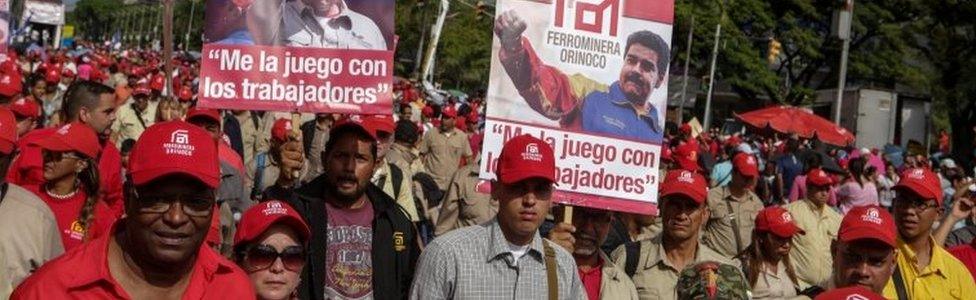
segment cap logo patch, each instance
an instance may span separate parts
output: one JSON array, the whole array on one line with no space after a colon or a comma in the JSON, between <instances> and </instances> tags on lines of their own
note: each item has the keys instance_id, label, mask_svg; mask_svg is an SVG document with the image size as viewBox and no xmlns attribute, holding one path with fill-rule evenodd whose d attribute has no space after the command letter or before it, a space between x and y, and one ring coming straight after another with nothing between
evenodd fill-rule
<instances>
[{"instance_id":1,"label":"cap logo patch","mask_svg":"<svg viewBox=\"0 0 976 300\"><path fill-rule=\"evenodd\" d=\"M827 176L825 172L821 170L818 170L817 176L824 177L826 177Z\"/></svg>"},{"instance_id":2,"label":"cap logo patch","mask_svg":"<svg viewBox=\"0 0 976 300\"><path fill-rule=\"evenodd\" d=\"M882 219L879 217L879 213L876 208L869 208L862 217L862 221L874 223L879 225L883 223Z\"/></svg>"},{"instance_id":3,"label":"cap logo patch","mask_svg":"<svg viewBox=\"0 0 976 300\"><path fill-rule=\"evenodd\" d=\"M276 214L284 215L287 214L287 209L283 207L282 206L280 202L276 201L270 201L272 202L268 202L267 207L263 210L262 211L266 216Z\"/></svg>"},{"instance_id":4,"label":"cap logo patch","mask_svg":"<svg viewBox=\"0 0 976 300\"><path fill-rule=\"evenodd\" d=\"M526 145L524 152L523 151L522 155L523 160L528 160L542 162L542 155L539 150L539 147L537 143L530 143Z\"/></svg>"},{"instance_id":5,"label":"cap logo patch","mask_svg":"<svg viewBox=\"0 0 976 300\"><path fill-rule=\"evenodd\" d=\"M682 171L680 175L678 176L677 180L681 182L690 183L694 183L694 179L691 172L687 171Z\"/></svg>"},{"instance_id":6,"label":"cap logo patch","mask_svg":"<svg viewBox=\"0 0 976 300\"><path fill-rule=\"evenodd\" d=\"M859 294L853 294L847 296L846 300L868 300L869 298Z\"/></svg>"},{"instance_id":7,"label":"cap logo patch","mask_svg":"<svg viewBox=\"0 0 976 300\"><path fill-rule=\"evenodd\" d=\"M788 223L792 222L792 217L790 213L789 212L785 212L781 215L781 219L785 222Z\"/></svg>"},{"instance_id":8,"label":"cap logo patch","mask_svg":"<svg viewBox=\"0 0 976 300\"><path fill-rule=\"evenodd\" d=\"M912 179L916 179L920 180L924 178L924 170L922 169L913 169L908 175L908 177Z\"/></svg>"},{"instance_id":9,"label":"cap logo patch","mask_svg":"<svg viewBox=\"0 0 976 300\"><path fill-rule=\"evenodd\" d=\"M756 163L755 158L751 155L746 158L746 163L750 165L755 165Z\"/></svg>"},{"instance_id":10,"label":"cap logo patch","mask_svg":"<svg viewBox=\"0 0 976 300\"><path fill-rule=\"evenodd\" d=\"M171 154L175 155L192 156L195 149L194 145L190 145L188 130L183 129L172 131L170 141L169 143L164 143L163 146L167 155Z\"/></svg>"},{"instance_id":11,"label":"cap logo patch","mask_svg":"<svg viewBox=\"0 0 976 300\"><path fill-rule=\"evenodd\" d=\"M68 131L72 125L73 124L68 124L63 126L57 130L57 133L61 135L67 135L68 133Z\"/></svg>"}]
</instances>

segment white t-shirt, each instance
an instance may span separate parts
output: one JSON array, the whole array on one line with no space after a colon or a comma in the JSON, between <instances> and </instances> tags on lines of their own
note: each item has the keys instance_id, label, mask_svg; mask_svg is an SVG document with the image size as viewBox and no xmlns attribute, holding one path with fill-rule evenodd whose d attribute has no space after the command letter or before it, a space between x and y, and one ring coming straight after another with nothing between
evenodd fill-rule
<instances>
[{"instance_id":1,"label":"white t-shirt","mask_svg":"<svg viewBox=\"0 0 976 300\"><path fill-rule=\"evenodd\" d=\"M523 245L521 246L515 245L509 242L507 242L509 248L513 258L513 265L517 265L520 258L526 255L529 249L529 244Z\"/></svg>"}]
</instances>

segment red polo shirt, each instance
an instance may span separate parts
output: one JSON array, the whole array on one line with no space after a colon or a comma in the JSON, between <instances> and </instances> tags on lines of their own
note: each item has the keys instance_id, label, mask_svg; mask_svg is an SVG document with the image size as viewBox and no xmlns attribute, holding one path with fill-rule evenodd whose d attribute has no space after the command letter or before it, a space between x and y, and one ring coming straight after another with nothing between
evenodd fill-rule
<instances>
[{"instance_id":1,"label":"red polo shirt","mask_svg":"<svg viewBox=\"0 0 976 300\"><path fill-rule=\"evenodd\" d=\"M43 160L40 147L31 144L55 132L57 128L46 128L30 131L17 141L20 154L12 163L7 174L7 181L22 186L40 185L44 183L43 174ZM104 142L98 162L101 199L110 208L112 213L119 217L123 214L123 188L121 158L121 154L112 142Z\"/></svg>"},{"instance_id":2,"label":"red polo shirt","mask_svg":"<svg viewBox=\"0 0 976 300\"><path fill-rule=\"evenodd\" d=\"M585 289L588 299L600 299L600 292L602 277L602 269L604 262L601 260L599 264L595 266L588 271L584 271L578 268L578 273Z\"/></svg>"},{"instance_id":3,"label":"red polo shirt","mask_svg":"<svg viewBox=\"0 0 976 300\"><path fill-rule=\"evenodd\" d=\"M948 250L951 254L963 263L974 277L976 277L976 238L970 244L960 245L953 247Z\"/></svg>"},{"instance_id":4,"label":"red polo shirt","mask_svg":"<svg viewBox=\"0 0 976 300\"><path fill-rule=\"evenodd\" d=\"M127 292L112 277L108 266L107 257L109 242L114 235L105 234L92 241L79 246L43 266L15 289L10 299L131 299ZM188 286L182 299L255 299L255 292L246 273L231 262L220 256L208 247L200 247ZM120 224L121 220L112 226L112 232Z\"/></svg>"},{"instance_id":5,"label":"red polo shirt","mask_svg":"<svg viewBox=\"0 0 976 300\"><path fill-rule=\"evenodd\" d=\"M92 240L110 229L110 226L119 218L112 213L110 208L100 201L96 203L93 212L91 223L86 230L80 227L78 223L81 209L87 199L87 195L83 187L80 187L76 194L66 199L58 199L51 196L46 192L42 186L27 186L25 188L33 192L48 205L55 216L63 245L65 250L70 250L86 241Z\"/></svg>"}]
</instances>

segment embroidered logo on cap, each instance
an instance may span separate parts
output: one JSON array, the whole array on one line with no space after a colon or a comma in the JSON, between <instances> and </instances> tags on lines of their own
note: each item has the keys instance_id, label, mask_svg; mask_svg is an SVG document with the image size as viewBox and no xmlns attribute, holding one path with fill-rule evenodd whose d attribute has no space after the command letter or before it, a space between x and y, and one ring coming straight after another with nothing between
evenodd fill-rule
<instances>
[{"instance_id":1,"label":"embroidered logo on cap","mask_svg":"<svg viewBox=\"0 0 976 300\"><path fill-rule=\"evenodd\" d=\"M287 214L287 209L282 206L280 202L275 201L271 201L267 203L267 207L263 210L262 211L266 216L274 214L278 214L282 215Z\"/></svg>"},{"instance_id":2,"label":"embroidered logo on cap","mask_svg":"<svg viewBox=\"0 0 976 300\"><path fill-rule=\"evenodd\" d=\"M694 183L694 179L691 172L687 171L682 171L680 175L678 176L677 180L681 182L692 183Z\"/></svg>"},{"instance_id":3,"label":"embroidered logo on cap","mask_svg":"<svg viewBox=\"0 0 976 300\"><path fill-rule=\"evenodd\" d=\"M924 170L922 169L913 169L908 175L908 177L912 179L916 179L920 180L924 178Z\"/></svg>"},{"instance_id":4,"label":"embroidered logo on cap","mask_svg":"<svg viewBox=\"0 0 976 300\"><path fill-rule=\"evenodd\" d=\"M165 154L170 154L188 156L192 156L195 149L194 145L190 145L189 136L189 132L184 129L179 129L172 132L171 135L170 142L162 144L165 150Z\"/></svg>"},{"instance_id":5,"label":"embroidered logo on cap","mask_svg":"<svg viewBox=\"0 0 976 300\"><path fill-rule=\"evenodd\" d=\"M862 221L874 223L879 225L883 223L883 220L880 218L878 210L875 208L869 208L865 213L862 217L861 216Z\"/></svg>"},{"instance_id":6,"label":"embroidered logo on cap","mask_svg":"<svg viewBox=\"0 0 976 300\"><path fill-rule=\"evenodd\" d=\"M755 158L751 155L746 158L746 163L750 165L755 165L756 163Z\"/></svg>"},{"instance_id":7,"label":"embroidered logo on cap","mask_svg":"<svg viewBox=\"0 0 976 300\"><path fill-rule=\"evenodd\" d=\"M859 294L853 294L848 296L847 296L846 300L867 300L870 299L866 297Z\"/></svg>"},{"instance_id":8,"label":"embroidered logo on cap","mask_svg":"<svg viewBox=\"0 0 976 300\"><path fill-rule=\"evenodd\" d=\"M785 222L787 223L792 222L792 217L790 213L788 212L783 212L782 216L781 214L781 219Z\"/></svg>"},{"instance_id":9,"label":"embroidered logo on cap","mask_svg":"<svg viewBox=\"0 0 976 300\"><path fill-rule=\"evenodd\" d=\"M522 158L525 160L539 161L540 163L542 160L542 155L539 150L539 146L535 143L530 143L526 145L525 150L522 154Z\"/></svg>"},{"instance_id":10,"label":"embroidered logo on cap","mask_svg":"<svg viewBox=\"0 0 976 300\"><path fill-rule=\"evenodd\" d=\"M57 133L61 135L67 135L68 133L68 131L72 125L73 124L66 124L57 130Z\"/></svg>"}]
</instances>

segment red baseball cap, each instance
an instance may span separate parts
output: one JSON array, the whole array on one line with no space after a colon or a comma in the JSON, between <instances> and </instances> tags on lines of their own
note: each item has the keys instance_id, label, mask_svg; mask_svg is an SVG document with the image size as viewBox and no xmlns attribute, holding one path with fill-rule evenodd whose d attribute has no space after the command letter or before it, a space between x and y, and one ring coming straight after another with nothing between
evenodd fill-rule
<instances>
[{"instance_id":1,"label":"red baseball cap","mask_svg":"<svg viewBox=\"0 0 976 300\"><path fill-rule=\"evenodd\" d=\"M693 171L680 169L670 171L667 173L663 182L661 182L659 194L660 198L664 198L674 195L679 195L687 197L699 204L705 203L707 196L707 183L703 176Z\"/></svg>"},{"instance_id":2,"label":"red baseball cap","mask_svg":"<svg viewBox=\"0 0 976 300\"><path fill-rule=\"evenodd\" d=\"M679 129L680 132L687 135L690 134L692 129L689 123L685 123L681 125Z\"/></svg>"},{"instance_id":3,"label":"red baseball cap","mask_svg":"<svg viewBox=\"0 0 976 300\"><path fill-rule=\"evenodd\" d=\"M442 117L443 118L453 118L457 117L457 110L451 105L446 105L444 106L443 106L441 111Z\"/></svg>"},{"instance_id":4,"label":"red baseball cap","mask_svg":"<svg viewBox=\"0 0 976 300\"><path fill-rule=\"evenodd\" d=\"M163 176L174 174L183 174L191 176L212 188L217 188L220 180L219 162L216 142L208 132L201 128L185 121L173 121L158 123L146 129L136 142L130 155L130 165L129 172L135 185L143 185Z\"/></svg>"},{"instance_id":5,"label":"red baseball cap","mask_svg":"<svg viewBox=\"0 0 976 300\"><path fill-rule=\"evenodd\" d=\"M757 216L755 222L755 230L772 233L782 238L788 238L793 237L796 233L805 234L805 231L799 228L793 219L791 214L784 208L777 206L770 206L760 211Z\"/></svg>"},{"instance_id":6,"label":"red baseball cap","mask_svg":"<svg viewBox=\"0 0 976 300\"><path fill-rule=\"evenodd\" d=\"M360 116L356 115L352 115L345 118L343 118L337 121L330 131L330 136L335 137L337 132L341 130L346 130L351 129L360 131L367 134L368 136L374 140L378 140L375 129L373 129L371 122L367 122Z\"/></svg>"},{"instance_id":7,"label":"red baseball cap","mask_svg":"<svg viewBox=\"0 0 976 300\"><path fill-rule=\"evenodd\" d=\"M54 133L32 143L33 144L47 150L63 152L70 151L78 152L90 158L97 158L102 147L99 143L98 134L88 126L79 122L73 122L60 127Z\"/></svg>"},{"instance_id":8,"label":"red baseball cap","mask_svg":"<svg viewBox=\"0 0 976 300\"><path fill-rule=\"evenodd\" d=\"M7 154L11 154L18 139L17 132L17 122L11 110L5 107L0 106L0 153Z\"/></svg>"},{"instance_id":9,"label":"red baseball cap","mask_svg":"<svg viewBox=\"0 0 976 300\"><path fill-rule=\"evenodd\" d=\"M160 91L164 88L165 83L165 79L162 75L158 74L155 74L151 79L149 87L153 90Z\"/></svg>"},{"instance_id":10,"label":"red baseball cap","mask_svg":"<svg viewBox=\"0 0 976 300\"><path fill-rule=\"evenodd\" d=\"M271 131L272 139L279 142L283 142L287 141L289 136L289 132L293 129L290 119L284 118L278 118L274 123Z\"/></svg>"},{"instance_id":11,"label":"red baseball cap","mask_svg":"<svg viewBox=\"0 0 976 300\"><path fill-rule=\"evenodd\" d=\"M49 83L56 83L60 82L60 80L61 72L57 69L51 68L45 72L45 81Z\"/></svg>"},{"instance_id":12,"label":"red baseball cap","mask_svg":"<svg viewBox=\"0 0 976 300\"><path fill-rule=\"evenodd\" d=\"M21 92L22 88L21 77L18 73L11 73L3 72L0 76L0 95L11 97Z\"/></svg>"},{"instance_id":13,"label":"red baseball cap","mask_svg":"<svg viewBox=\"0 0 976 300\"><path fill-rule=\"evenodd\" d=\"M137 85L137 86L133 91L133 95L149 95L151 91L150 90L147 84L143 83L142 83Z\"/></svg>"},{"instance_id":14,"label":"red baseball cap","mask_svg":"<svg viewBox=\"0 0 976 300\"><path fill-rule=\"evenodd\" d=\"M179 95L178 100L185 102L192 100L193 94L193 93L190 87L183 87L180 91Z\"/></svg>"},{"instance_id":15,"label":"red baseball cap","mask_svg":"<svg viewBox=\"0 0 976 300\"><path fill-rule=\"evenodd\" d=\"M700 170L698 163L698 154L699 148L693 143L684 143L675 148L673 155L674 160L676 161L680 169L696 172Z\"/></svg>"},{"instance_id":16,"label":"red baseball cap","mask_svg":"<svg viewBox=\"0 0 976 300\"><path fill-rule=\"evenodd\" d=\"M856 285L848 287L835 289L827 291L818 295L814 300L883 300L887 299L863 286Z\"/></svg>"},{"instance_id":17,"label":"red baseball cap","mask_svg":"<svg viewBox=\"0 0 976 300\"><path fill-rule=\"evenodd\" d=\"M894 188L900 190L905 190L910 191L925 199L935 199L940 206L943 202L943 192L940 187L941 187L940 181L936 175L930 170L923 168L912 168L904 171L901 176L899 181Z\"/></svg>"},{"instance_id":18,"label":"red baseball cap","mask_svg":"<svg viewBox=\"0 0 976 300\"><path fill-rule=\"evenodd\" d=\"M205 118L214 122L220 123L220 115L218 111L214 109L206 109L195 107L189 109L185 118L186 121L189 122L194 119L199 118Z\"/></svg>"},{"instance_id":19,"label":"red baseball cap","mask_svg":"<svg viewBox=\"0 0 976 300\"><path fill-rule=\"evenodd\" d=\"M70 69L64 69L62 72L62 76L65 77L70 78L74 78L76 74Z\"/></svg>"},{"instance_id":20,"label":"red baseball cap","mask_svg":"<svg viewBox=\"0 0 976 300\"><path fill-rule=\"evenodd\" d=\"M860 239L875 239L885 243L893 248L897 247L896 240L897 233L892 215L884 209L876 206L864 206L853 208L845 215L841 223L838 233L839 240L846 243Z\"/></svg>"},{"instance_id":21,"label":"red baseball cap","mask_svg":"<svg viewBox=\"0 0 976 300\"><path fill-rule=\"evenodd\" d=\"M554 183L556 182L555 177L556 170L554 154L550 145L539 139L528 134L524 134L513 138L506 142L503 147L499 156L496 174L499 181L505 184L513 184L520 181L531 178L542 178Z\"/></svg>"},{"instance_id":22,"label":"red baseball cap","mask_svg":"<svg viewBox=\"0 0 976 300\"><path fill-rule=\"evenodd\" d=\"M39 105L33 99L25 97L20 97L14 101L8 106L10 110L17 116L28 118L38 118L41 114Z\"/></svg>"},{"instance_id":23,"label":"red baseball cap","mask_svg":"<svg viewBox=\"0 0 976 300\"><path fill-rule=\"evenodd\" d=\"M819 168L812 168L806 175L806 180L807 184L810 184L818 186L825 186L832 185L834 182L833 178L821 169Z\"/></svg>"},{"instance_id":24,"label":"red baseball cap","mask_svg":"<svg viewBox=\"0 0 976 300\"><path fill-rule=\"evenodd\" d=\"M259 237L269 228L273 225L280 223L293 229L300 237L302 241L307 241L311 233L309 227L303 220L296 210L286 203L278 200L269 200L253 206L244 212L238 225L234 238L234 245L243 245L252 242Z\"/></svg>"},{"instance_id":25,"label":"red baseball cap","mask_svg":"<svg viewBox=\"0 0 976 300\"><path fill-rule=\"evenodd\" d=\"M392 135L395 131L396 125L391 115L369 115L362 118L364 122L368 123L371 128L376 131L378 137L378 132L386 132Z\"/></svg>"},{"instance_id":26,"label":"red baseball cap","mask_svg":"<svg viewBox=\"0 0 976 300\"><path fill-rule=\"evenodd\" d=\"M744 153L739 153L734 156L733 161L733 167L741 174L745 176L751 177L755 177L759 175L758 166L756 159L753 155L748 154Z\"/></svg>"}]
</instances>

